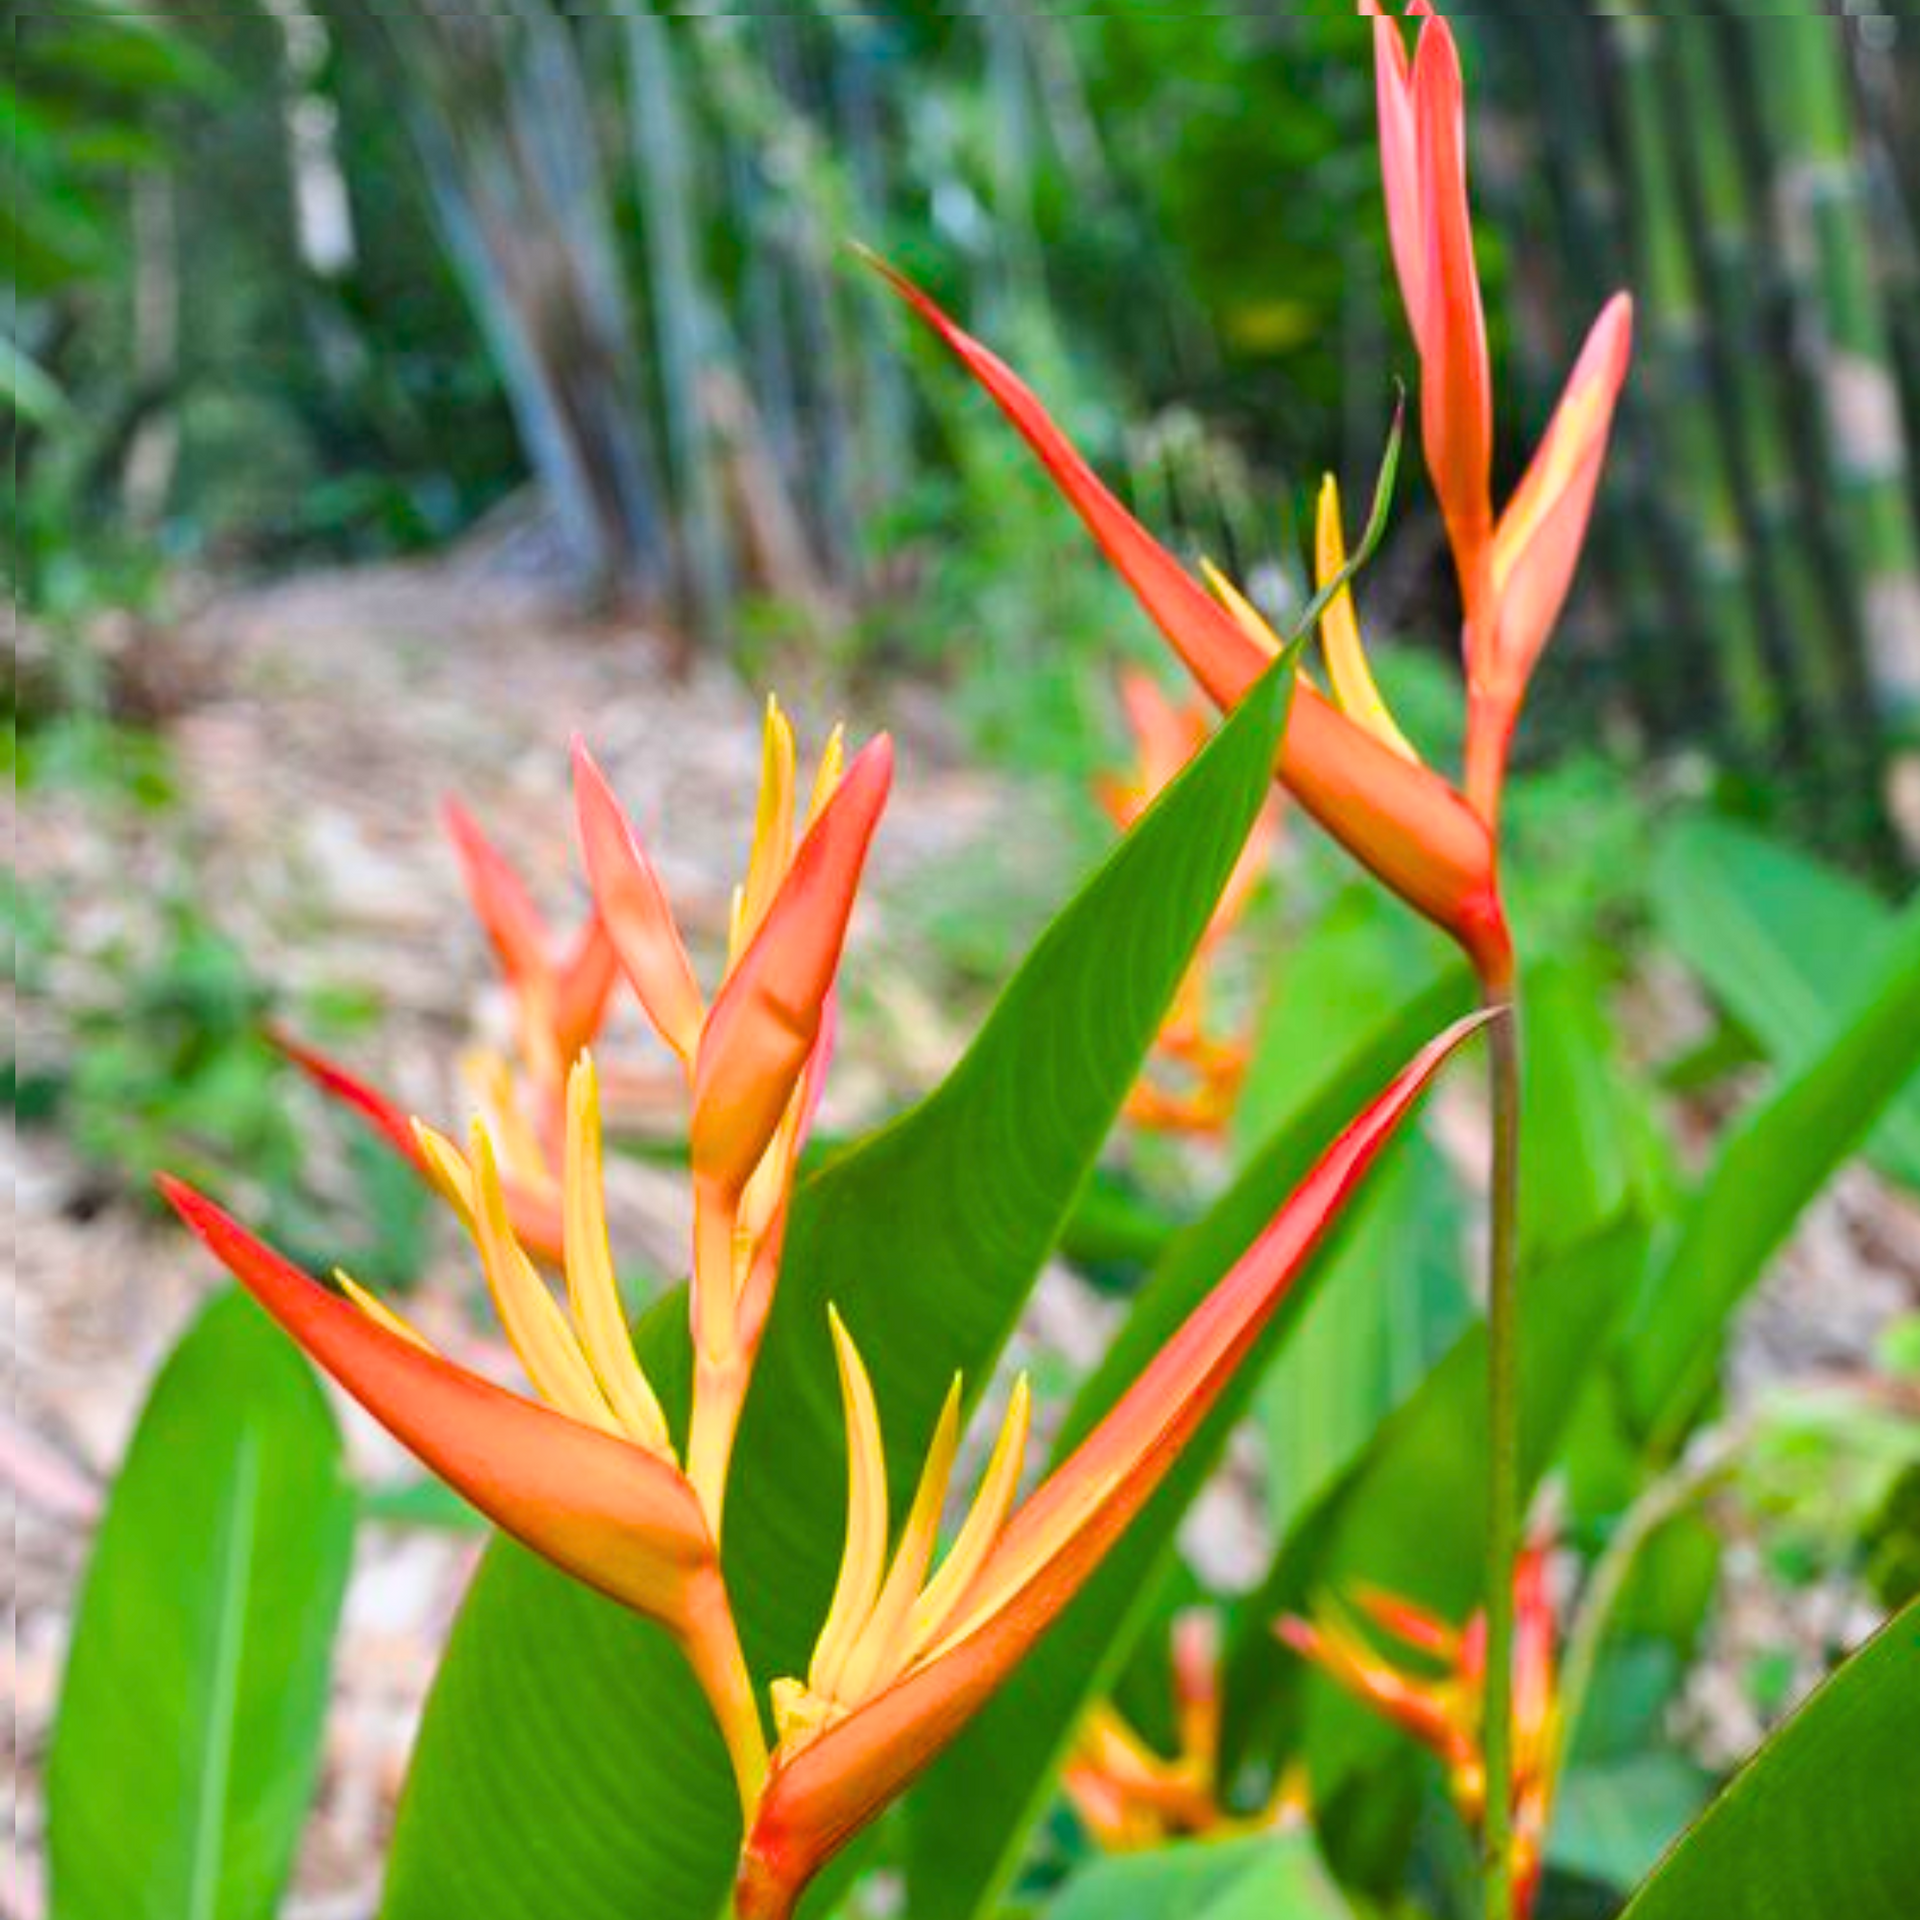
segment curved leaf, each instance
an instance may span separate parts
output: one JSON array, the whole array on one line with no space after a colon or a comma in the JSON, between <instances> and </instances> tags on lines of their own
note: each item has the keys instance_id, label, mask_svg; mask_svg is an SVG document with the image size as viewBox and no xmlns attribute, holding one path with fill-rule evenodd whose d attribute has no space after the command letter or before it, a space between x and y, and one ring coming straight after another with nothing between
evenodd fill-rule
<instances>
[{"instance_id":1,"label":"curved leaf","mask_svg":"<svg viewBox=\"0 0 1920 1920\"><path fill-rule=\"evenodd\" d=\"M1672 1852L1629 1906L1623 1920L1786 1920L1908 1920L1920 1882L1920 1838L1915 1837L1916 1755L1920 1755L1920 1603L1915 1603L1837 1673L1764 1748Z\"/></svg>"},{"instance_id":2,"label":"curved leaf","mask_svg":"<svg viewBox=\"0 0 1920 1920\"><path fill-rule=\"evenodd\" d=\"M830 1597L844 1526L846 1460L825 1309L836 1301L858 1327L895 1461L917 1465L955 1370L978 1394L1072 1208L1181 981L1268 789L1287 706L1286 666L1266 679L1036 946L955 1074L915 1111L809 1178L796 1195L783 1278L744 1418L729 1497L725 1560L750 1659L761 1682L801 1672ZM697 1694L666 1639L509 1548L494 1548L471 1594L431 1702L399 1828L385 1910L390 1920L527 1920L561 1911L578 1920L711 1920L731 1878L738 1833L725 1764ZM662 1390L686 1372L684 1305L651 1315L641 1343L649 1375ZM909 1490L915 1475L903 1465L891 1480Z\"/></svg>"},{"instance_id":3,"label":"curved leaf","mask_svg":"<svg viewBox=\"0 0 1920 1920\"><path fill-rule=\"evenodd\" d=\"M1883 899L1849 876L1732 822L1702 816L1682 823L1662 843L1655 863L1653 897L1662 930L1715 998L1779 1068L1790 1073L1808 1064L1836 1037L1837 1019L1896 940L1896 913ZM1920 1190L1920 1080L1898 1095L1868 1143L1867 1156L1888 1176Z\"/></svg>"},{"instance_id":4,"label":"curved leaf","mask_svg":"<svg viewBox=\"0 0 1920 1920\"><path fill-rule=\"evenodd\" d=\"M285 1882L317 1772L330 1646L346 1581L354 1511L332 1417L308 1366L256 1307L236 1292L208 1307L164 1369L142 1417L93 1554L67 1671L48 1778L52 1890L60 1920L269 1920Z\"/></svg>"},{"instance_id":5,"label":"curved leaf","mask_svg":"<svg viewBox=\"0 0 1920 1920\"><path fill-rule=\"evenodd\" d=\"M1630 1414L1660 1453L1672 1451L1711 1389L1730 1317L1762 1277L1768 1262L1797 1220L1885 1110L1920 1073L1920 901L1898 918L1893 937L1861 992L1837 1022L1833 1041L1733 1130L1685 1217L1674 1244L1650 1276L1626 1356L1625 1380Z\"/></svg>"}]
</instances>

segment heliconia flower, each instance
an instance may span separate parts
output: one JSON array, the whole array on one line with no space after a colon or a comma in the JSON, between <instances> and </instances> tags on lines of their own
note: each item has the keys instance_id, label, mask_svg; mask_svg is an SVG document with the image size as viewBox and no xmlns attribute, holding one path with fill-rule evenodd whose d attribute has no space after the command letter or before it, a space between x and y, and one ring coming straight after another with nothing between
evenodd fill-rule
<instances>
[{"instance_id":1,"label":"heliconia flower","mask_svg":"<svg viewBox=\"0 0 1920 1920\"><path fill-rule=\"evenodd\" d=\"M1596 321L1547 436L1511 504L1496 518L1491 501L1492 393L1482 296L1475 264L1464 140L1464 88L1457 44L1447 20L1426 3L1408 9L1422 21L1411 63L1398 25L1375 0L1358 0L1361 13L1373 17L1383 176L1396 271L1421 365L1423 443L1462 589L1470 692L1466 792L1490 827L1497 819L1508 751L1529 677L1565 602L1584 540L1631 349L1632 308L1626 296L1615 296Z\"/></svg>"},{"instance_id":2,"label":"heliconia flower","mask_svg":"<svg viewBox=\"0 0 1920 1920\"><path fill-rule=\"evenodd\" d=\"M1170 1759L1151 1749L1110 1703L1102 1703L1088 1715L1062 1777L1065 1793L1090 1837L1108 1854L1159 1848L1182 1839L1213 1839L1280 1830L1305 1818L1303 1791L1297 1770L1284 1777L1266 1806L1251 1816L1234 1815L1223 1803L1218 1777L1221 1689L1218 1619L1211 1612L1195 1611L1182 1615L1175 1625L1173 1654L1178 1752Z\"/></svg>"},{"instance_id":3,"label":"heliconia flower","mask_svg":"<svg viewBox=\"0 0 1920 1920\"><path fill-rule=\"evenodd\" d=\"M808 1677L776 1689L782 1728L765 1794L749 1827L736 1894L740 1920L785 1920L818 1870L911 1783L1007 1679L1043 1631L1057 1618L1155 1491L1268 1325L1296 1273L1448 1055L1486 1019L1466 1021L1431 1044L1337 1141L1243 1257L1153 1359L1103 1420L1025 1501L1007 1510L1024 1424L1024 1396L1018 1393L968 1520L932 1578L934 1528L958 1435L957 1400L943 1413L901 1541L888 1563L884 1464L870 1386L845 1329L835 1328L849 1427L850 1521L839 1587Z\"/></svg>"},{"instance_id":4,"label":"heliconia flower","mask_svg":"<svg viewBox=\"0 0 1920 1920\"><path fill-rule=\"evenodd\" d=\"M338 1293L294 1267L192 1189L163 1178L161 1190L192 1230L313 1359L423 1462L498 1526L568 1574L667 1628L688 1655L726 1738L744 1805L757 1798L765 1771L765 1742L723 1583L715 1539L696 1492L679 1467L657 1403L627 1336L598 1205L598 1111L590 1066L575 1070L569 1148L579 1176L567 1224L568 1311L557 1304L513 1234L484 1131L478 1130L471 1162L437 1136L427 1148L458 1187L505 1328L539 1397L528 1401L443 1358L417 1331L343 1275Z\"/></svg>"},{"instance_id":5,"label":"heliconia flower","mask_svg":"<svg viewBox=\"0 0 1920 1920\"><path fill-rule=\"evenodd\" d=\"M1230 1118L1250 1060L1251 1042L1244 1036L1218 1040L1209 1033L1209 975L1219 947L1242 919L1269 866L1279 823L1271 805L1257 818L1155 1043L1162 1072L1141 1080L1128 1099L1126 1114L1136 1125L1152 1131L1209 1135L1220 1133ZM1118 828L1129 830L1205 744L1211 733L1208 712L1199 704L1176 706L1149 674L1132 668L1121 675L1120 692L1137 750L1137 766L1129 778L1106 776L1095 785L1098 799Z\"/></svg>"},{"instance_id":6,"label":"heliconia flower","mask_svg":"<svg viewBox=\"0 0 1920 1920\"><path fill-rule=\"evenodd\" d=\"M444 809L448 831L460 860L475 913L487 935L514 1001L522 1058L546 1081L561 1087L573 1061L599 1038L619 972L617 955L596 910L568 950L562 951L518 876L463 807L450 800Z\"/></svg>"},{"instance_id":7,"label":"heliconia flower","mask_svg":"<svg viewBox=\"0 0 1920 1920\"><path fill-rule=\"evenodd\" d=\"M1504 986L1512 967L1511 943L1499 894L1496 851L1488 824L1442 776L1409 759L1303 680L1296 690L1277 773L1306 810L1376 876L1460 942L1486 981ZM877 259L875 266L981 384L1034 452L1115 569L1210 698L1223 709L1233 706L1272 662L1279 643L1243 597L1216 601L1120 503L1046 413L1036 395L1004 362L945 315L925 292Z\"/></svg>"},{"instance_id":8,"label":"heliconia flower","mask_svg":"<svg viewBox=\"0 0 1920 1920\"><path fill-rule=\"evenodd\" d=\"M1331 1602L1321 1604L1313 1621L1289 1615L1275 1629L1286 1644L1439 1756L1447 1768L1450 1791L1464 1819L1476 1827L1484 1818L1487 1790L1483 1740L1486 1651L1485 1614L1458 1629L1413 1602L1365 1588L1355 1591L1352 1602L1374 1627L1426 1661L1429 1671L1416 1671L1377 1650L1357 1621ZM1513 1716L1515 1913L1522 1920L1531 1910L1544 1862L1560 1716L1556 1664L1556 1620L1550 1582L1551 1543L1536 1539L1516 1561Z\"/></svg>"},{"instance_id":9,"label":"heliconia flower","mask_svg":"<svg viewBox=\"0 0 1920 1920\"><path fill-rule=\"evenodd\" d=\"M710 1009L702 996L661 883L604 776L582 744L575 748L576 798L582 844L597 907L622 967L656 1030L686 1068L691 1099L690 1156L696 1206L691 1302L697 1377L687 1470L718 1533L733 1440L770 1303L784 1232L786 1197L832 1046L834 982L865 860L892 782L892 744L882 735L846 764L840 733L828 742L804 819L797 817L796 754L791 727L776 702L769 701L754 840L746 879L735 896L726 976Z\"/></svg>"}]
</instances>

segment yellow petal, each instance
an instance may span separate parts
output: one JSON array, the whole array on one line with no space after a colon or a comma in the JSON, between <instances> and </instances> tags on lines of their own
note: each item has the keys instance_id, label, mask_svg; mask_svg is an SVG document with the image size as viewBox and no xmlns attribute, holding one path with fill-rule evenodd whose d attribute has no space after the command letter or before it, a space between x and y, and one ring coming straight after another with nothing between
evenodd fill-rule
<instances>
[{"instance_id":1,"label":"yellow petal","mask_svg":"<svg viewBox=\"0 0 1920 1920\"><path fill-rule=\"evenodd\" d=\"M558 1411L609 1435L624 1437L562 1312L512 1232L497 1165L484 1123L474 1124L471 1172L476 1202L476 1229L483 1265L501 1323L535 1390Z\"/></svg>"},{"instance_id":2,"label":"yellow petal","mask_svg":"<svg viewBox=\"0 0 1920 1920\"><path fill-rule=\"evenodd\" d=\"M385 1330L427 1354L434 1354L436 1349L406 1321L363 1287L342 1269L335 1268L334 1278L344 1294L366 1317Z\"/></svg>"},{"instance_id":3,"label":"yellow petal","mask_svg":"<svg viewBox=\"0 0 1920 1920\"><path fill-rule=\"evenodd\" d=\"M1201 568L1208 585L1245 634L1271 657L1277 657L1283 649L1281 640L1249 598L1212 561L1202 558Z\"/></svg>"},{"instance_id":4,"label":"yellow petal","mask_svg":"<svg viewBox=\"0 0 1920 1920\"><path fill-rule=\"evenodd\" d=\"M808 810L806 825L809 831L837 790L845 768L845 727L842 723L833 729L821 759Z\"/></svg>"},{"instance_id":5,"label":"yellow petal","mask_svg":"<svg viewBox=\"0 0 1920 1920\"><path fill-rule=\"evenodd\" d=\"M1031 1416L1031 1392L1028 1377L1023 1373L1015 1383L1007 1414L972 1508L936 1576L914 1610L910 1636L916 1657L940 1634L1001 1535L1013 1503L1022 1470Z\"/></svg>"},{"instance_id":6,"label":"yellow petal","mask_svg":"<svg viewBox=\"0 0 1920 1920\"><path fill-rule=\"evenodd\" d=\"M1338 706L1352 719L1408 761L1420 765L1419 755L1398 727L1380 693L1366 656L1351 588L1343 589L1328 606L1321 620L1321 641ZM1330 474L1324 479L1319 499L1316 533L1316 580L1321 592L1346 568L1347 556L1338 483Z\"/></svg>"},{"instance_id":7,"label":"yellow petal","mask_svg":"<svg viewBox=\"0 0 1920 1920\"><path fill-rule=\"evenodd\" d=\"M849 1467L848 1525L841 1571L829 1614L814 1653L809 1679L811 1691L823 1698L833 1698L844 1666L871 1615L881 1587L885 1564L889 1516L884 1448L872 1386L861 1357L837 1310L830 1309L830 1321L839 1371L848 1433Z\"/></svg>"},{"instance_id":8,"label":"yellow petal","mask_svg":"<svg viewBox=\"0 0 1920 1920\"><path fill-rule=\"evenodd\" d=\"M941 1518L961 1432L962 1383L956 1378L937 1424L922 1476L884 1587L840 1680L840 1696L849 1703L865 1700L885 1686L911 1661L913 1646L907 1630L935 1551Z\"/></svg>"},{"instance_id":9,"label":"yellow petal","mask_svg":"<svg viewBox=\"0 0 1920 1920\"><path fill-rule=\"evenodd\" d=\"M450 1140L422 1120L416 1119L412 1123L414 1136L423 1156L424 1168L430 1181L459 1216L469 1233L478 1237L472 1179L465 1158Z\"/></svg>"},{"instance_id":10,"label":"yellow petal","mask_svg":"<svg viewBox=\"0 0 1920 1920\"><path fill-rule=\"evenodd\" d=\"M587 1359L617 1419L635 1441L661 1457L671 1459L672 1449L663 1412L637 1359L618 1292L605 1210L601 1111L597 1075L590 1056L583 1056L569 1076L563 1204L565 1269L574 1322Z\"/></svg>"},{"instance_id":11,"label":"yellow petal","mask_svg":"<svg viewBox=\"0 0 1920 1920\"><path fill-rule=\"evenodd\" d=\"M735 951L736 958L757 931L791 863L796 775L796 749L792 728L774 698L768 698L760 790L754 839Z\"/></svg>"}]
</instances>

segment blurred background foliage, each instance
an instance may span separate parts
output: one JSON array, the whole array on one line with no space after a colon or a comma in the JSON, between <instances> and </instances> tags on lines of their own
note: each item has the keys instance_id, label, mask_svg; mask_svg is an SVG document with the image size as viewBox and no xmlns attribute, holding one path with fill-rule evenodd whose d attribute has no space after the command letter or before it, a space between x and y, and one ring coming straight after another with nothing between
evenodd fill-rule
<instances>
[{"instance_id":1,"label":"blurred background foliage","mask_svg":"<svg viewBox=\"0 0 1920 1920\"><path fill-rule=\"evenodd\" d=\"M894 256L1032 373L1153 518L1246 573L1277 612L1296 596L1302 501L1324 467L1364 485L1409 358L1386 265L1364 28L1337 5L1180 15L1016 5L726 13L704 7L275 0L209 12L67 2L51 12L12 7L4 428L17 478L6 560L27 607L57 620L156 591L156 557L254 569L444 543L498 510L592 599L638 605L690 647L732 648L749 667L799 641L852 666L907 660L950 681L981 742L1024 763L1094 759L1107 697L1084 669L1133 624L972 398L934 376L842 245L857 236ZM1720 8L1673 18L1548 7L1473 14L1464 23L1479 76L1478 204L1516 436L1501 464L1513 473L1600 298L1624 283L1642 300L1642 359L1594 562L1528 738L1540 757L1566 744L1701 749L1737 801L1864 860L1892 859L1885 765L1912 742L1920 703L1920 228L1920 36L1899 14ZM1372 587L1376 632L1443 648L1450 590L1425 499L1410 493Z\"/></svg>"}]
</instances>

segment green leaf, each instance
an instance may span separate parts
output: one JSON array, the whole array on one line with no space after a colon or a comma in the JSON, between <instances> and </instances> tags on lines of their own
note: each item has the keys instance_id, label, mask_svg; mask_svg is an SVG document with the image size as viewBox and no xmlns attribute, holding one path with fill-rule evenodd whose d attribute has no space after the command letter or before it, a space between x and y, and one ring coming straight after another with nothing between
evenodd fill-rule
<instances>
[{"instance_id":1,"label":"green leaf","mask_svg":"<svg viewBox=\"0 0 1920 1920\"><path fill-rule=\"evenodd\" d=\"M987 1909L1016 1868L1029 1833L1044 1811L1053 1776L1086 1709L1110 1686L1142 1627L1153 1618L1179 1521L1206 1480L1264 1372L1338 1262L1325 1254L1306 1270L1214 1415L1096 1576L993 1703L908 1798L911 1904L916 1920L959 1920ZM1334 1134L1459 1007L1460 986L1448 981L1398 1012L1328 1076L1314 1100L1295 1115L1208 1215L1176 1241L1096 1373L1077 1396L1054 1447L1056 1459L1088 1431L1249 1244ZM1348 1284L1368 1285L1378 1277L1348 1269Z\"/></svg>"},{"instance_id":2,"label":"green leaf","mask_svg":"<svg viewBox=\"0 0 1920 1920\"><path fill-rule=\"evenodd\" d=\"M1739 826L1709 817L1684 822L1664 839L1655 866L1654 899L1662 931L1715 997L1782 1071L1794 1072L1812 1062L1837 1036L1836 1018L1891 950L1897 937L1895 911L1874 892L1844 874ZM1868 1144L1867 1155L1888 1176L1920 1190L1920 1081L1896 1098Z\"/></svg>"},{"instance_id":3,"label":"green leaf","mask_svg":"<svg viewBox=\"0 0 1920 1920\"><path fill-rule=\"evenodd\" d=\"M1352 1911L1330 1882L1307 1834L1294 1833L1197 1844L1101 1861L1077 1877L1047 1910L1047 1920L1344 1920Z\"/></svg>"},{"instance_id":4,"label":"green leaf","mask_svg":"<svg viewBox=\"0 0 1920 1920\"><path fill-rule=\"evenodd\" d=\"M1627 1406L1631 1417L1659 1454L1675 1448L1715 1379L1728 1323L1800 1216L1920 1068L1920 901L1897 921L1894 940L1842 1018L1831 1044L1734 1129L1681 1223L1680 1233L1651 1276L1626 1353Z\"/></svg>"},{"instance_id":5,"label":"green leaf","mask_svg":"<svg viewBox=\"0 0 1920 1920\"><path fill-rule=\"evenodd\" d=\"M846 1456L825 1312L835 1301L862 1344L886 1424L896 1497L906 1498L954 1371L982 1387L1090 1171L1181 981L1268 788L1289 690L1284 667L1266 679L1036 946L955 1074L915 1111L808 1179L797 1194L780 1292L746 1411L728 1507L726 1566L750 1659L761 1682L802 1671L826 1609L844 1533ZM430 1707L396 1841L386 1907L389 1920L478 1920L562 1911L574 1920L710 1920L730 1880L738 1837L727 1770L698 1695L666 1638L504 1544L491 1550L459 1624ZM685 1300L649 1316L641 1351L657 1385L686 1372Z\"/></svg>"},{"instance_id":6,"label":"green leaf","mask_svg":"<svg viewBox=\"0 0 1920 1920\"><path fill-rule=\"evenodd\" d=\"M306 1363L244 1296L228 1294L207 1309L165 1367L140 1422L93 1554L69 1660L49 1770L51 1882L57 1920L269 1920L285 1883L316 1776L331 1644L347 1576L354 1509L332 1417Z\"/></svg>"},{"instance_id":7,"label":"green leaf","mask_svg":"<svg viewBox=\"0 0 1920 1920\"><path fill-rule=\"evenodd\" d=\"M1658 1131L1620 1056L1616 1030L1602 985L1585 968L1550 959L1527 968L1524 997L1524 1033L1522 1242L1528 1259L1551 1258L1554 1249L1573 1244L1619 1213L1637 1196L1660 1187Z\"/></svg>"},{"instance_id":8,"label":"green leaf","mask_svg":"<svg viewBox=\"0 0 1920 1920\"><path fill-rule=\"evenodd\" d=\"M1914 1822L1916 1753L1920 1753L1920 1604L1910 1606L1836 1674L1758 1754L1668 1857L1631 1903L1623 1920L1835 1920L1909 1920L1920 1873Z\"/></svg>"},{"instance_id":9,"label":"green leaf","mask_svg":"<svg viewBox=\"0 0 1920 1920\"><path fill-rule=\"evenodd\" d=\"M1607 1765L1573 1768L1558 1792L1548 1846L1549 1865L1616 1888L1632 1887L1644 1877L1681 1832L1698 1816L1710 1796L1711 1780L1698 1766L1679 1754L1651 1750Z\"/></svg>"}]
</instances>

